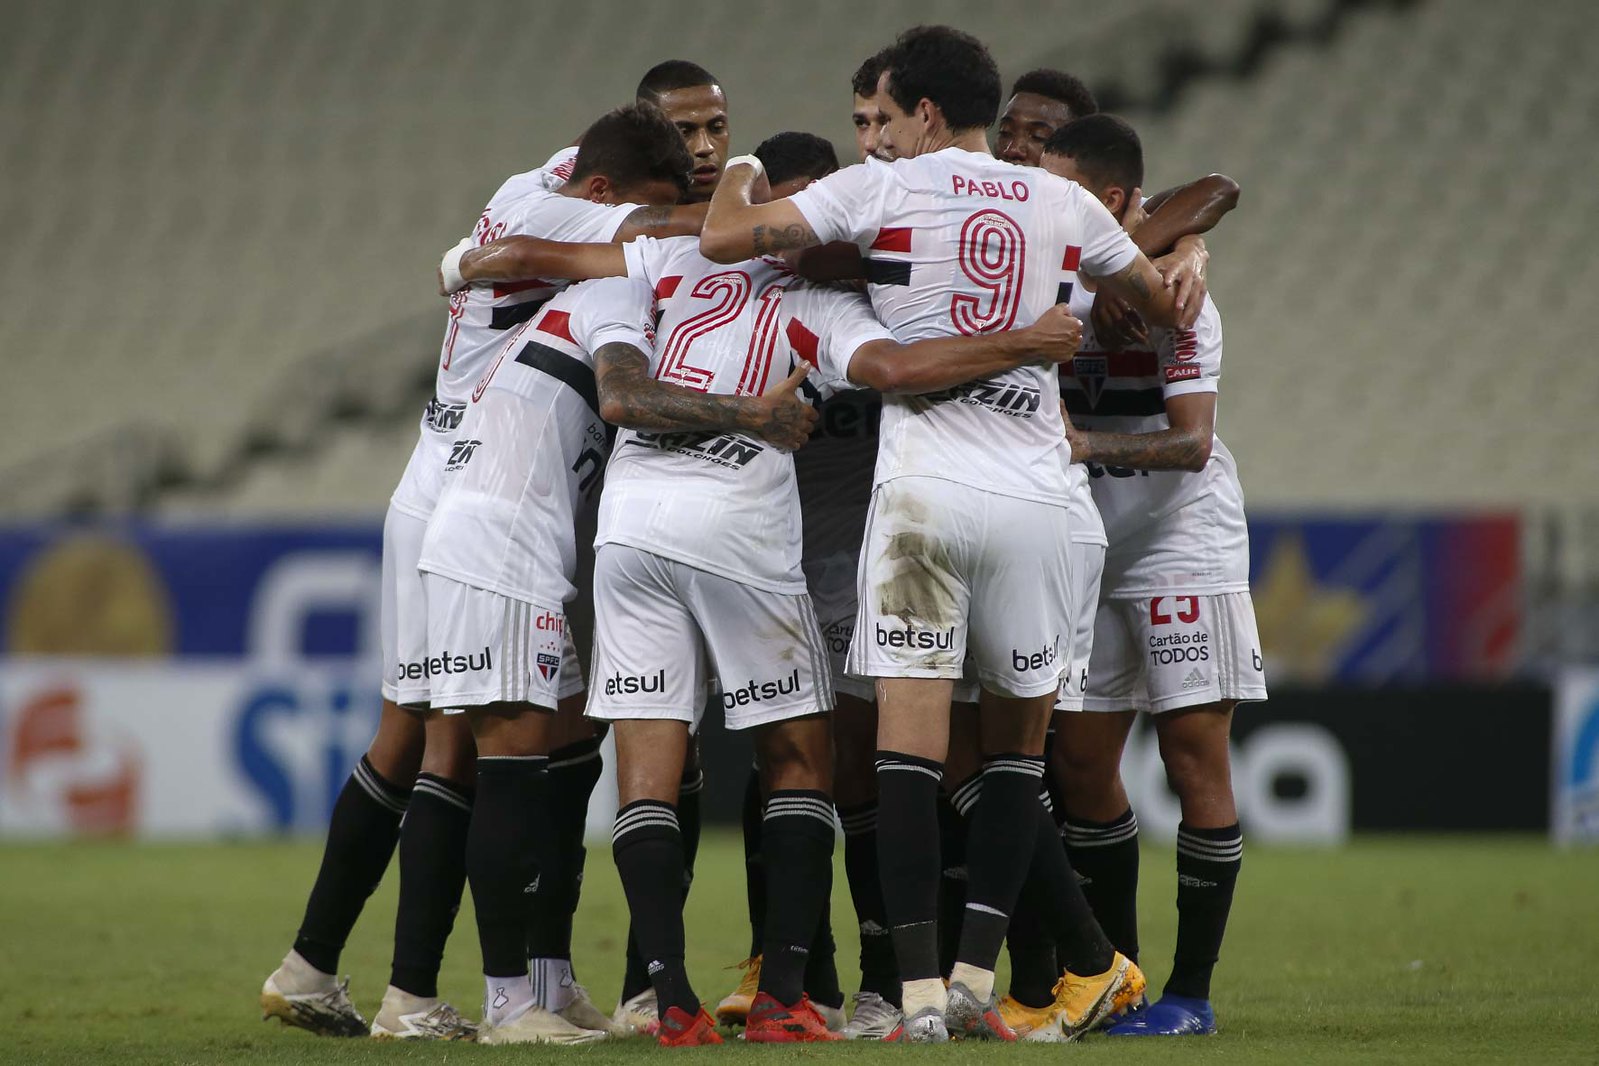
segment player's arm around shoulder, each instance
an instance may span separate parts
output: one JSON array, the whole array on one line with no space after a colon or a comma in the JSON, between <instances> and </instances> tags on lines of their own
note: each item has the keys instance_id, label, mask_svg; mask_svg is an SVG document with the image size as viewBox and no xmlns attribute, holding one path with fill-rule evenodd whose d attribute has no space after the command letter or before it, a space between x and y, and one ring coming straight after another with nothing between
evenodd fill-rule
<instances>
[{"instance_id":1,"label":"player's arm around shoulder","mask_svg":"<svg viewBox=\"0 0 1599 1066\"><path fill-rule=\"evenodd\" d=\"M822 242L792 197L768 202L756 202L756 184L764 179L764 170L754 156L741 156L729 161L722 180L713 195L700 237L700 250L705 257L720 264L732 264L763 255L772 255L810 247Z\"/></svg>"},{"instance_id":2,"label":"player's arm around shoulder","mask_svg":"<svg viewBox=\"0 0 1599 1066\"><path fill-rule=\"evenodd\" d=\"M1146 434L1125 434L1078 430L1066 416L1066 434L1074 462L1089 462L1146 471L1165 470L1195 472L1202 471L1210 459L1214 438L1217 392L1188 393L1167 398L1166 405L1168 428Z\"/></svg>"},{"instance_id":3,"label":"player's arm around shoulder","mask_svg":"<svg viewBox=\"0 0 1599 1066\"><path fill-rule=\"evenodd\" d=\"M783 450L794 451L806 441L817 418L816 412L798 396L797 390L812 367L802 362L779 387L762 396L712 395L672 383L657 381L651 373L648 356L637 346L619 341L602 345L595 353L596 380L601 419L623 428L649 432L686 431L710 432L727 431L741 432L764 439Z\"/></svg>"},{"instance_id":4,"label":"player's arm around shoulder","mask_svg":"<svg viewBox=\"0 0 1599 1066\"><path fill-rule=\"evenodd\" d=\"M848 376L851 381L886 394L910 395L939 391L1029 364L1057 364L1071 359L1081 345L1082 323L1071 315L1065 304L1051 307L1031 326L985 334L932 338L906 344L891 340L874 340L858 347L849 363Z\"/></svg>"},{"instance_id":5,"label":"player's arm around shoulder","mask_svg":"<svg viewBox=\"0 0 1599 1066\"><path fill-rule=\"evenodd\" d=\"M625 275L627 271L625 256L620 244L562 242L522 235L501 238L475 247L469 237L445 254L439 269L440 294L446 296L472 283L515 282L540 278L551 278L575 281Z\"/></svg>"}]
</instances>

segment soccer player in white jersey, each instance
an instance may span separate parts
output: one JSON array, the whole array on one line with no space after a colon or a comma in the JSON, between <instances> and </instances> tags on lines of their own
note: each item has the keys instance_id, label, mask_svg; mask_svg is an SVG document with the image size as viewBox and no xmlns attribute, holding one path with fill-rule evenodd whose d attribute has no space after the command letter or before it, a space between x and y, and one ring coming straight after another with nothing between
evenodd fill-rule
<instances>
[{"instance_id":1,"label":"soccer player in white jersey","mask_svg":"<svg viewBox=\"0 0 1599 1066\"><path fill-rule=\"evenodd\" d=\"M261 1000L265 1016L329 1035L365 1035L369 1028L335 976L341 947L400 842L402 884L390 985L371 1032L384 1038L469 1038L473 1028L436 996L436 974L462 888L465 830L474 792L471 738L463 723L426 712L429 697L426 664L426 603L415 562L468 392L505 331L524 321L562 284L542 281L502 290L461 291L452 301L434 397L424 412L419 440L389 508L384 527L382 603L383 706L378 733L335 804L322 863L293 949L262 987ZM559 152L545 167L512 177L495 195L466 244L520 231L573 239L624 240L643 233L667 235L697 232L704 208L627 203L642 190L619 187L611 172L624 155L614 137L597 139L575 177L576 150Z\"/></svg>"},{"instance_id":2,"label":"soccer player in white jersey","mask_svg":"<svg viewBox=\"0 0 1599 1066\"><path fill-rule=\"evenodd\" d=\"M993 1009L993 967L1015 897L1030 864L1049 863L1074 915L1087 912L1039 795L1044 733L1061 677L1070 610L1067 449L1053 371L1023 367L940 395L885 402L876 489L862 562L862 615L850 653L851 671L876 678L879 701L879 839L882 873L903 984L907 1040L947 1039L945 1014L961 1033L1013 1037ZM1054 304L1080 271L1130 299L1151 322L1176 324L1174 300L1155 271L1098 202L1070 183L993 160L985 137L1001 94L996 66L979 41L946 27L920 27L900 36L882 80L887 139L900 159L846 169L785 201L754 205L748 197L755 170L731 166L712 202L701 241L707 255L721 262L839 240L853 240L866 254L871 300L879 316L903 340L999 331ZM948 996L938 974L934 891L938 860L922 846L933 834L934 799L947 746L949 697L969 652L984 688L985 782L975 811L968 860L971 887ZM1087 1026L1111 1007L1137 969L1113 951L1091 921L1062 923L1063 935L1100 941L1084 955L1105 968L1085 978L1095 1000L1078 1021Z\"/></svg>"},{"instance_id":3,"label":"soccer player in white jersey","mask_svg":"<svg viewBox=\"0 0 1599 1066\"><path fill-rule=\"evenodd\" d=\"M1094 883L1091 898L1107 932L1124 952L1136 953L1137 824L1118 773L1122 751L1138 710L1152 713L1161 756L1183 812L1177 842L1178 930L1173 969L1161 999L1110 1028L1113 1035L1177 1035L1215 1031L1209 992L1241 861L1242 844L1230 779L1228 739L1235 704L1266 697L1257 630L1248 588L1248 544L1242 494L1233 458L1214 432L1222 340L1219 315L1208 296L1192 329L1154 331L1147 345L1112 350L1085 338L1085 346L1062 379L1062 399L1071 416L1073 454L1086 463L1110 539L1084 713L1064 716L1055 747L1066 807L1065 835ZM1044 167L1089 188L1130 231L1142 220L1136 191L1143 181L1142 145L1132 128L1113 116L1097 115L1066 125L1048 141ZM1085 314L1092 294L1073 294L1073 306Z\"/></svg>"}]
</instances>

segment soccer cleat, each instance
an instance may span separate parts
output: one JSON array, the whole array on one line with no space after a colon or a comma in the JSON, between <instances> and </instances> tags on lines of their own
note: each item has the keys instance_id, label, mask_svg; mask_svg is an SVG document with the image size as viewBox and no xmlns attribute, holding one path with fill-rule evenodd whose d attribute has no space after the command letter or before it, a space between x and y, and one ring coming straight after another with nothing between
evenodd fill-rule
<instances>
[{"instance_id":1,"label":"soccer cleat","mask_svg":"<svg viewBox=\"0 0 1599 1066\"><path fill-rule=\"evenodd\" d=\"M475 1041L477 1036L477 1026L463 1017L453 1006L436 997L417 997L390 985L369 1031L373 1038L385 1040Z\"/></svg>"},{"instance_id":2,"label":"soccer cleat","mask_svg":"<svg viewBox=\"0 0 1599 1066\"><path fill-rule=\"evenodd\" d=\"M822 1016L818 1013L808 996L802 995L797 1005L785 1006L777 1001L770 993L762 991L757 994L747 1014L744 1040L753 1043L784 1043L843 1041L843 1036L830 1030Z\"/></svg>"},{"instance_id":3,"label":"soccer cleat","mask_svg":"<svg viewBox=\"0 0 1599 1066\"><path fill-rule=\"evenodd\" d=\"M292 950L281 966L265 980L260 997L264 1020L276 1017L285 1025L301 1028L319 1035L351 1037L368 1035L368 1025L349 999L347 978L342 984L333 976L316 970Z\"/></svg>"},{"instance_id":4,"label":"soccer cleat","mask_svg":"<svg viewBox=\"0 0 1599 1066\"><path fill-rule=\"evenodd\" d=\"M901 1022L893 1031L882 1039L887 1042L912 1043L931 1043L948 1042L949 1036L943 1013L936 1007L926 1007Z\"/></svg>"},{"instance_id":5,"label":"soccer cleat","mask_svg":"<svg viewBox=\"0 0 1599 1066\"><path fill-rule=\"evenodd\" d=\"M586 988L580 984L572 984L573 997L567 1005L558 1009L555 1013L579 1028L604 1032L611 1036L623 1036L632 1035L636 1030L632 1028L625 1028L606 1015L594 1004Z\"/></svg>"},{"instance_id":6,"label":"soccer cleat","mask_svg":"<svg viewBox=\"0 0 1599 1066\"><path fill-rule=\"evenodd\" d=\"M646 987L643 991L620 1003L611 1017L612 1031L621 1036L640 1035L655 1036L659 1027L659 1017L656 995L652 988Z\"/></svg>"},{"instance_id":7,"label":"soccer cleat","mask_svg":"<svg viewBox=\"0 0 1599 1066\"><path fill-rule=\"evenodd\" d=\"M1093 1028L1106 1016L1131 1006L1145 990L1146 981L1140 969L1122 954L1116 953L1110 968L1102 974L1085 977L1066 971L1055 986L1057 1023L1065 1041L1074 1040Z\"/></svg>"},{"instance_id":8,"label":"soccer cleat","mask_svg":"<svg viewBox=\"0 0 1599 1066\"><path fill-rule=\"evenodd\" d=\"M743 969L744 974L735 990L720 1001L715 1012L716 1019L720 1024L732 1026L744 1025L758 990L762 958L759 954L729 968Z\"/></svg>"},{"instance_id":9,"label":"soccer cleat","mask_svg":"<svg viewBox=\"0 0 1599 1066\"><path fill-rule=\"evenodd\" d=\"M1108 1036L1165 1036L1210 1035L1217 1031L1213 1008L1208 1000L1173 995L1168 993L1156 1002L1130 1014L1106 1031Z\"/></svg>"},{"instance_id":10,"label":"soccer cleat","mask_svg":"<svg viewBox=\"0 0 1599 1066\"><path fill-rule=\"evenodd\" d=\"M904 1021L901 1011L875 992L861 991L853 995L854 1008L852 1017L841 1031L847 1040L884 1040Z\"/></svg>"},{"instance_id":11,"label":"soccer cleat","mask_svg":"<svg viewBox=\"0 0 1599 1066\"><path fill-rule=\"evenodd\" d=\"M1147 995L1141 994L1136 999L1124 1009L1117 1010L1106 1015L1095 1027L1096 1031L1104 1031L1146 1009L1149 1005Z\"/></svg>"},{"instance_id":12,"label":"soccer cleat","mask_svg":"<svg viewBox=\"0 0 1599 1066\"><path fill-rule=\"evenodd\" d=\"M478 1031L478 1043L485 1045L542 1044L572 1046L596 1043L607 1038L608 1032L583 1029L547 1009L535 1005L513 1018L498 1025L490 1025L486 1020Z\"/></svg>"},{"instance_id":13,"label":"soccer cleat","mask_svg":"<svg viewBox=\"0 0 1599 1066\"><path fill-rule=\"evenodd\" d=\"M1066 1038L1058 1022L1057 1013L1059 1008L1054 1001L1040 1008L1028 1007L1008 995L999 1000L997 1007L999 1014L1021 1042L1065 1042Z\"/></svg>"},{"instance_id":14,"label":"soccer cleat","mask_svg":"<svg viewBox=\"0 0 1599 1066\"><path fill-rule=\"evenodd\" d=\"M847 1017L843 1005L835 1007L812 1001L811 1006L822 1019L830 1031L841 1032L847 1023Z\"/></svg>"},{"instance_id":15,"label":"soccer cleat","mask_svg":"<svg viewBox=\"0 0 1599 1066\"><path fill-rule=\"evenodd\" d=\"M996 1009L996 996L991 992L986 1002L980 1002L966 985L959 981L953 981L948 988L948 999L945 1015L946 1027L951 1036L958 1039L998 1040L1004 1042L1015 1042L1018 1036L1006 1023Z\"/></svg>"},{"instance_id":16,"label":"soccer cleat","mask_svg":"<svg viewBox=\"0 0 1599 1066\"><path fill-rule=\"evenodd\" d=\"M674 1006L668 1009L660 1019L657 1040L660 1047L685 1047L723 1044L723 1039L716 1031L714 1019L703 1009L692 1016L682 1009Z\"/></svg>"}]
</instances>

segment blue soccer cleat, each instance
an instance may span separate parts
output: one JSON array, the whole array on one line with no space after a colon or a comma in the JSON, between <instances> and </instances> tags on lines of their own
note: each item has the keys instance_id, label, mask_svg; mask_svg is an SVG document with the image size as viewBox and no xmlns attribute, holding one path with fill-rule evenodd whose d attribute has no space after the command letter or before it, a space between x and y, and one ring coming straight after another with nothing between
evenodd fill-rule
<instances>
[{"instance_id":1,"label":"blue soccer cleat","mask_svg":"<svg viewBox=\"0 0 1599 1066\"><path fill-rule=\"evenodd\" d=\"M1166 994L1158 1001L1142 1009L1130 1011L1126 1017L1105 1031L1107 1036L1173 1036L1213 1034L1217 1031L1214 1012L1208 1000Z\"/></svg>"}]
</instances>

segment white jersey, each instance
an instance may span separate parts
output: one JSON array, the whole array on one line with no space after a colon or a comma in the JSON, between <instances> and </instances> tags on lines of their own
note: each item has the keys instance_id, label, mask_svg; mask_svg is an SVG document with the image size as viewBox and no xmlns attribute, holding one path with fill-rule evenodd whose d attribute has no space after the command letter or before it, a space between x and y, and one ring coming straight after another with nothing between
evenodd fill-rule
<instances>
[{"instance_id":1,"label":"white jersey","mask_svg":"<svg viewBox=\"0 0 1599 1066\"><path fill-rule=\"evenodd\" d=\"M1219 437L1213 440L1211 456L1203 471L1144 471L1090 464L1088 468L1093 493L1109 539L1103 588L1105 598L1136 598L1177 587L1196 596L1248 591L1248 542L1242 492L1233 458ZM1222 350L1222 323L1208 296L1193 330L1151 329L1150 347L1106 352L1092 333L1091 314L1094 293L1079 289L1071 298L1072 313L1084 322L1082 348L1062 375L1062 400L1079 429L1141 435L1169 428L1164 408L1169 397L1218 391Z\"/></svg>"},{"instance_id":2,"label":"white jersey","mask_svg":"<svg viewBox=\"0 0 1599 1066\"><path fill-rule=\"evenodd\" d=\"M628 343L648 353L653 309L650 292L624 277L586 282L559 293L505 341L468 396L468 408L450 445L438 504L430 521L418 565L421 570L523 601L555 607L576 595L572 580L576 565L575 516L581 499L598 484L608 450L609 432L599 415L592 353L608 342Z\"/></svg>"},{"instance_id":3,"label":"white jersey","mask_svg":"<svg viewBox=\"0 0 1599 1066\"><path fill-rule=\"evenodd\" d=\"M1118 272L1134 259L1138 251L1102 204L1074 183L1035 168L1018 167L983 154L951 148L889 164L873 159L823 178L791 198L821 240L856 242L864 256L871 300L879 318L901 341L992 332L1031 324L1075 284L1078 270L1097 276ZM1063 506L1070 504L1069 453L1057 404L1057 374L1053 368L1023 367L932 395L885 398L876 483L913 475L951 480L986 491Z\"/></svg>"},{"instance_id":4,"label":"white jersey","mask_svg":"<svg viewBox=\"0 0 1599 1066\"><path fill-rule=\"evenodd\" d=\"M421 440L392 500L397 510L426 520L437 498L440 474L446 462L446 440L459 424L473 389L488 362L505 343L508 333L528 321L549 298L569 285L566 280L538 279L520 282L470 286L452 295L434 391L422 418ZM528 235L552 240L603 243L611 241L637 204L607 205L558 194L572 170L577 150L569 147L555 154L543 167L510 177L489 201L470 235L478 246L505 236Z\"/></svg>"},{"instance_id":5,"label":"white jersey","mask_svg":"<svg viewBox=\"0 0 1599 1066\"><path fill-rule=\"evenodd\" d=\"M765 442L739 433L650 433L626 431L619 434L606 475L596 545L624 544L772 592L796 595L807 590L801 570L801 524L792 457ZM661 311L653 368L656 378L715 395L760 395L782 382L794 364L779 309L794 278L779 259L757 259L727 267L703 258L693 237L664 240L641 239L625 246L630 276L654 289ZM855 338L841 338L838 347L888 335L875 320Z\"/></svg>"}]
</instances>

